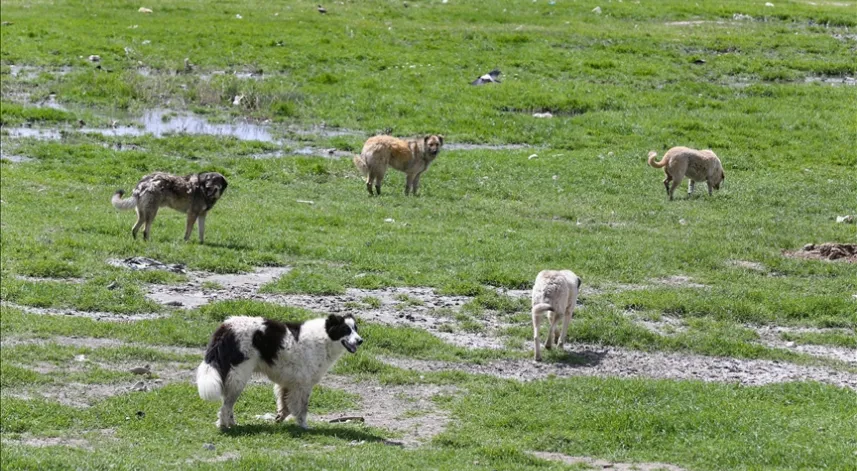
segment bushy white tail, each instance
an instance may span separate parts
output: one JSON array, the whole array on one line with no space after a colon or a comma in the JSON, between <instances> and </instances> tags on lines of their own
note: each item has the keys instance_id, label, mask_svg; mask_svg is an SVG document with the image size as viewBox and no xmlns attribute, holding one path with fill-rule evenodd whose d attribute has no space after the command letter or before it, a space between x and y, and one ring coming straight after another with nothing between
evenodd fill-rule
<instances>
[{"instance_id":1,"label":"bushy white tail","mask_svg":"<svg viewBox=\"0 0 857 471\"><path fill-rule=\"evenodd\" d=\"M117 209L124 210L132 209L136 207L137 202L137 198L133 196L129 198L123 200L122 197L125 193L119 189L112 197L111 202L113 206Z\"/></svg>"},{"instance_id":2,"label":"bushy white tail","mask_svg":"<svg viewBox=\"0 0 857 471\"><path fill-rule=\"evenodd\" d=\"M532 312L533 314L537 314L548 311L552 311L553 309L551 305L546 303L541 303L534 305L532 308Z\"/></svg>"},{"instance_id":3,"label":"bushy white tail","mask_svg":"<svg viewBox=\"0 0 857 471\"><path fill-rule=\"evenodd\" d=\"M222 391L223 387L219 372L213 367L202 361L197 370L197 379L198 393L203 400L214 401L219 401L222 396Z\"/></svg>"}]
</instances>

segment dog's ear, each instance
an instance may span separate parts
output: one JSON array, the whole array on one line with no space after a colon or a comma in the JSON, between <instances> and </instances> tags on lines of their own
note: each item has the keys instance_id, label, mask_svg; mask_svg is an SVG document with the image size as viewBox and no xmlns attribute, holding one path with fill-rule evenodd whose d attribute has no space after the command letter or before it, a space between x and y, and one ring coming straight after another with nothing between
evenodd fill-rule
<instances>
[{"instance_id":1,"label":"dog's ear","mask_svg":"<svg viewBox=\"0 0 857 471\"><path fill-rule=\"evenodd\" d=\"M351 329L344 321L343 317L331 313L326 320L325 325L325 330L329 338L334 341L337 341L350 334Z\"/></svg>"},{"instance_id":2,"label":"dog's ear","mask_svg":"<svg viewBox=\"0 0 857 471\"><path fill-rule=\"evenodd\" d=\"M430 135L426 135L424 138L424 146L427 147L428 145L428 140L429 140L431 136Z\"/></svg>"},{"instance_id":3,"label":"dog's ear","mask_svg":"<svg viewBox=\"0 0 857 471\"><path fill-rule=\"evenodd\" d=\"M442 146L444 142L444 136L439 134L437 136L440 142L441 147Z\"/></svg>"},{"instance_id":4,"label":"dog's ear","mask_svg":"<svg viewBox=\"0 0 857 471\"><path fill-rule=\"evenodd\" d=\"M721 180L725 180L725 174L722 170L721 173Z\"/></svg>"}]
</instances>

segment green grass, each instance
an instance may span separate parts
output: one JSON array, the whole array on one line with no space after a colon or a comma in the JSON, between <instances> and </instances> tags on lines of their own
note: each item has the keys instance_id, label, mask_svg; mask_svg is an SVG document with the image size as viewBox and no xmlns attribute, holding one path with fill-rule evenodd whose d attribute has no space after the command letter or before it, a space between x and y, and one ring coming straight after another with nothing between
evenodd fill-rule
<instances>
[{"instance_id":1,"label":"green grass","mask_svg":"<svg viewBox=\"0 0 857 471\"><path fill-rule=\"evenodd\" d=\"M433 287L441 294L473 297L459 310L439 308L433 314L450 319L441 331L486 333L486 320L501 322L507 350L469 350L453 346L416 327L361 324L362 352L341 358L332 373L387 386L455 385L461 392L435 400L454 420L429 446L404 450L381 442L398 434L377 427L313 422L314 415L352 409L358 398L335 388L317 388L310 407L311 432L253 418L275 409L270 387L251 386L235 410L243 427L221 434L213 426L217 405L201 402L190 384L171 384L151 392L118 394L81 409L3 394L0 432L4 441L0 465L4 469L235 469L570 469L527 454L539 450L627 461L669 462L694 470L851 469L856 445L854 391L807 383L746 387L692 382L577 378L516 383L451 371L425 373L390 367L379 356L475 363L530 357L529 301L497 293L497 289L530 289L538 270L572 268L583 280L584 294L569 331L571 341L637 349L792 362L851 372L853 367L761 345L752 325L840 328L783 335L783 340L855 349L857 274L854 264L788 258L782 254L812 242L855 242L855 226L835 223L836 215L853 214L857 199L853 104L857 87L819 82L855 76L853 3L778 1L773 9L760 2L603 2L598 16L586 2L434 1L373 0L330 4L322 16L309 1L200 3L186 0L158 0L149 15L116 0L50 2L3 1L0 97L2 154L33 158L23 163L0 160L0 338L43 339L44 344L3 345L0 386L34 393L70 382L89 384L131 381L126 373L106 369L101 363L199 361L155 346L204 347L219 322L231 315L259 315L293 322L324 314L249 300L217 302L195 310L168 310L145 297L149 284L186 284L188 276L159 272L133 272L112 266L107 260L143 256L215 273L234 273L260 266L292 266L291 272L262 288L262 294L342 295L348 288ZM387 127L400 136L443 133L447 143L528 144L524 149L444 150L423 178L420 198L404 198L402 174L389 171L382 198L368 198L351 161L305 157L255 158L306 145L357 153L368 136ZM117 187L129 192L142 175L155 171L182 173L217 170L229 179L229 189L208 217L206 245L183 242L184 217L166 208L158 215L150 243L130 239L133 212L118 213L108 202ZM126 126L151 108L193 112L216 123L245 119L268 126L273 137L289 139L284 145L213 136L111 137L75 132L77 119L99 128L115 120ZM714 149L723 162L727 179L719 192L666 201L659 171L646 167L645 154L677 145ZM160 319L108 323L81 317L27 314L13 305L120 314L159 314ZM630 309L654 320L668 315L683 327L667 335L650 332L624 314ZM15 441L48 437L84 438L91 449L29 446ZM63 129L60 140L12 139L8 127ZM121 340L132 345L102 348L59 345L56 336ZM468 82L497 66L504 72L499 86L470 87ZM680 274L705 287L667 285L657 281ZM350 307L382 308L380 298L370 295ZM414 297L398 299L403 313L421 304ZM29 369L47 363L58 370L46 375ZM734 261L757 262L763 269L745 269ZM41 106L51 97L67 110ZM326 132L338 126L352 131L341 136ZM536 120L531 113L546 111L555 117ZM98 53L101 69L85 58ZM645 287L622 292L623 283ZM71 363L82 353L90 362Z\"/></svg>"}]
</instances>

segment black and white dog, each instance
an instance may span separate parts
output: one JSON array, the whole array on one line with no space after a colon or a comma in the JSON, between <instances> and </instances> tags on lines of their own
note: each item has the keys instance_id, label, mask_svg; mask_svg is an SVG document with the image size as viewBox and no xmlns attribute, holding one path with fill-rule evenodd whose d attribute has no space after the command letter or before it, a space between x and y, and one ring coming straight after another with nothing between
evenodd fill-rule
<instances>
[{"instance_id":1,"label":"black and white dog","mask_svg":"<svg viewBox=\"0 0 857 471\"><path fill-rule=\"evenodd\" d=\"M319 318L300 323L285 323L260 317L230 317L215 331L207 348L204 360L197 369L197 384L200 397L206 400L216 401L222 398L223 404L218 414L217 426L223 429L235 425L233 407L253 372L263 372L274 384L274 391L277 403L277 423L292 415L300 427L307 428L306 421L309 398L313 387L344 352L354 353L363 340L358 334L355 320L351 315L341 316L331 314L326 318Z\"/></svg>"}]
</instances>

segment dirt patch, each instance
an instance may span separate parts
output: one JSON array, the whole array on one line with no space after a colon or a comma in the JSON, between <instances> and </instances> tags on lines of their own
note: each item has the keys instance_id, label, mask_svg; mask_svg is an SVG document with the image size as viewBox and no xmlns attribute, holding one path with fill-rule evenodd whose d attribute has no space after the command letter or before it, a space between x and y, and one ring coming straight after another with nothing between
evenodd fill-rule
<instances>
[{"instance_id":1,"label":"dirt patch","mask_svg":"<svg viewBox=\"0 0 857 471\"><path fill-rule=\"evenodd\" d=\"M81 311L72 309L52 308L44 308L20 305L3 301L2 306L20 310L29 314L63 316L83 317L105 321L134 321L156 319L166 316L162 314L152 313L119 314L115 313L92 311Z\"/></svg>"},{"instance_id":2,"label":"dirt patch","mask_svg":"<svg viewBox=\"0 0 857 471\"><path fill-rule=\"evenodd\" d=\"M94 449L88 440L78 438L58 437L35 437L27 435L16 440L3 439L2 444L21 445L33 447L45 447L62 446L90 450Z\"/></svg>"},{"instance_id":3,"label":"dirt patch","mask_svg":"<svg viewBox=\"0 0 857 471\"><path fill-rule=\"evenodd\" d=\"M747 327L756 331L759 335L761 344L773 348L780 348L821 358L831 359L841 361L857 367L857 350L845 347L826 345L822 345L798 344L795 342L783 340L782 334L791 333L799 334L802 333L837 333L839 332L848 333L847 329L828 329L764 326L760 327Z\"/></svg>"},{"instance_id":4,"label":"dirt patch","mask_svg":"<svg viewBox=\"0 0 857 471\"><path fill-rule=\"evenodd\" d=\"M692 278L684 275L674 275L669 277L650 280L654 283L673 287L686 288L706 288L709 286L694 282Z\"/></svg>"},{"instance_id":5,"label":"dirt patch","mask_svg":"<svg viewBox=\"0 0 857 471\"><path fill-rule=\"evenodd\" d=\"M385 357L380 360L394 366L415 371L461 371L473 374L481 374L522 381L542 380L550 375L560 377L586 376L685 380L697 380L709 382L735 383L747 386L753 386L796 381L817 381L857 391L857 374L818 367L763 360L749 360L658 352L642 352L613 347L574 344L567 348L567 356L559 363L536 363L531 360L502 360L480 365L474 364L392 358Z\"/></svg>"},{"instance_id":6,"label":"dirt patch","mask_svg":"<svg viewBox=\"0 0 857 471\"><path fill-rule=\"evenodd\" d=\"M533 455L539 458L551 461L556 461L571 465L582 465L599 469L609 469L613 471L685 471L685 469L674 465L662 463L629 463L608 461L589 457L571 456L559 453L545 452L529 452Z\"/></svg>"},{"instance_id":7,"label":"dirt patch","mask_svg":"<svg viewBox=\"0 0 857 471\"><path fill-rule=\"evenodd\" d=\"M448 326L453 325L455 321L452 315L472 298L464 296L448 296L438 295L432 288L406 287L373 290L357 289L348 289L344 295L321 296L317 295L277 295L259 296L264 301L325 312L352 314L362 321L421 328L450 343L468 348L486 348L497 349L505 347L498 335L498 331L507 326L490 313L486 313L482 318L472 320L480 322L482 332L449 331ZM377 303L377 307L368 303L367 298L373 303Z\"/></svg>"},{"instance_id":8,"label":"dirt patch","mask_svg":"<svg viewBox=\"0 0 857 471\"><path fill-rule=\"evenodd\" d=\"M458 389L453 386L424 385L382 385L374 381L356 382L347 377L327 375L321 384L327 387L339 389L361 396L359 408L332 414L318 416L319 420L327 421L344 416L355 416L364 417L366 425L394 431L404 436L394 440L408 447L415 447L425 443L444 430L450 419L447 412L438 408L432 399L438 395L450 395L458 393Z\"/></svg>"},{"instance_id":9,"label":"dirt patch","mask_svg":"<svg viewBox=\"0 0 857 471\"><path fill-rule=\"evenodd\" d=\"M689 26L712 25L727 25L731 23L723 21L699 20L693 21L676 21L663 23L668 26Z\"/></svg>"},{"instance_id":10,"label":"dirt patch","mask_svg":"<svg viewBox=\"0 0 857 471\"><path fill-rule=\"evenodd\" d=\"M808 76L803 80L807 83L819 83L827 85L836 86L857 86L857 78L853 77L846 77L812 76Z\"/></svg>"},{"instance_id":11,"label":"dirt patch","mask_svg":"<svg viewBox=\"0 0 857 471\"><path fill-rule=\"evenodd\" d=\"M124 259L108 259L107 263L113 266L135 270L160 270L183 274L187 272L186 268L184 264L167 264L151 258L137 256Z\"/></svg>"},{"instance_id":12,"label":"dirt patch","mask_svg":"<svg viewBox=\"0 0 857 471\"><path fill-rule=\"evenodd\" d=\"M841 260L850 263L857 263L857 244L829 243L821 244L807 244L801 250L795 251L784 251L783 254L788 257L795 258L819 260L831 260L829 261Z\"/></svg>"},{"instance_id":13,"label":"dirt patch","mask_svg":"<svg viewBox=\"0 0 857 471\"><path fill-rule=\"evenodd\" d=\"M261 286L273 281L292 269L288 267L264 267L249 273L237 274L213 274L198 272L187 273L190 280L180 285L150 285L147 298L164 305L192 309L212 302L233 299L258 297L258 291Z\"/></svg>"},{"instance_id":14,"label":"dirt patch","mask_svg":"<svg viewBox=\"0 0 857 471\"><path fill-rule=\"evenodd\" d=\"M767 269L762 263L758 262L743 260L730 260L726 262L728 266L761 272L765 272Z\"/></svg>"}]
</instances>

